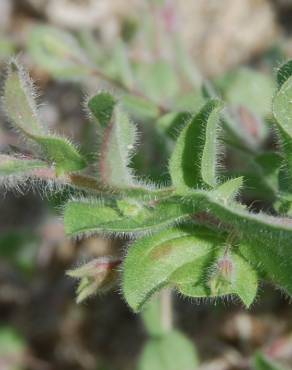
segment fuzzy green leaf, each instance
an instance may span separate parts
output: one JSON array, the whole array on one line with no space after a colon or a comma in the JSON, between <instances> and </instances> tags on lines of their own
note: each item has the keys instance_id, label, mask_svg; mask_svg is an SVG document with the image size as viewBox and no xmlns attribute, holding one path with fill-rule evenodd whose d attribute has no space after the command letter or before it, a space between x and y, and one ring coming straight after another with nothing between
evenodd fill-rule
<instances>
[{"instance_id":1,"label":"fuzzy green leaf","mask_svg":"<svg viewBox=\"0 0 292 370\"><path fill-rule=\"evenodd\" d=\"M68 202L65 208L64 218L65 230L68 235L75 235L93 233L113 233L122 234L144 233L148 231L160 230L162 228L177 222L187 219L192 211L190 207L180 204L173 203L166 201L162 201L155 206L139 204L141 205L128 204L128 207L118 201L117 208L113 208L106 206L99 202L93 200L89 202L85 201L72 201Z\"/></svg>"},{"instance_id":2,"label":"fuzzy green leaf","mask_svg":"<svg viewBox=\"0 0 292 370\"><path fill-rule=\"evenodd\" d=\"M277 80L278 88L282 88L280 87L291 77L292 73L292 60L289 60L289 61L281 65L277 72Z\"/></svg>"},{"instance_id":3,"label":"fuzzy green leaf","mask_svg":"<svg viewBox=\"0 0 292 370\"><path fill-rule=\"evenodd\" d=\"M276 119L280 136L282 143L282 148L284 155L284 164L283 169L288 171L289 182L291 182L292 174L292 116L292 107L291 103L292 95L292 77L289 77L281 86L274 98L273 103L273 113ZM288 186L291 188L291 185Z\"/></svg>"},{"instance_id":4,"label":"fuzzy green leaf","mask_svg":"<svg viewBox=\"0 0 292 370\"><path fill-rule=\"evenodd\" d=\"M79 45L75 38L69 33L63 30L56 28L42 25L34 27L31 33L29 41L29 50L33 58L37 64L57 78L74 80L79 79L90 74L89 65L84 52Z\"/></svg>"},{"instance_id":5,"label":"fuzzy green leaf","mask_svg":"<svg viewBox=\"0 0 292 370\"><path fill-rule=\"evenodd\" d=\"M247 261L234 251L230 251L225 255L223 250L210 250L210 254L200 258L184 266L175 272L171 277L171 282L175 284L180 292L185 295L198 298L205 297L217 297L236 294L240 298L247 308L251 305L255 298L257 292L258 282L257 274Z\"/></svg>"},{"instance_id":6,"label":"fuzzy green leaf","mask_svg":"<svg viewBox=\"0 0 292 370\"><path fill-rule=\"evenodd\" d=\"M205 183L211 187L215 187L217 184L217 164L218 160L217 156L218 146L218 131L219 113L223 108L223 103L219 101L214 101L213 106L210 110L209 116L206 122L205 140L204 147L202 155L201 164L201 175L202 179Z\"/></svg>"},{"instance_id":7,"label":"fuzzy green leaf","mask_svg":"<svg viewBox=\"0 0 292 370\"><path fill-rule=\"evenodd\" d=\"M61 174L67 172L71 172L80 170L86 167L86 162L72 143L68 139L51 135L52 136L42 136L44 137L37 136L33 138L41 147L44 153L48 159L55 165L57 174Z\"/></svg>"},{"instance_id":8,"label":"fuzzy green leaf","mask_svg":"<svg viewBox=\"0 0 292 370\"><path fill-rule=\"evenodd\" d=\"M172 181L173 184L179 192L183 192L189 188L197 187L202 184L203 179L205 182L213 184L215 181L214 177L215 173L215 152L213 147L209 150L211 145L216 146L208 138L205 148L206 133L210 134L210 131L215 134L213 130L218 120L218 114L222 107L222 103L218 100L209 100L201 110L182 131L178 139L173 153L170 159L169 168ZM198 165L204 152L202 167Z\"/></svg>"},{"instance_id":9,"label":"fuzzy green leaf","mask_svg":"<svg viewBox=\"0 0 292 370\"><path fill-rule=\"evenodd\" d=\"M20 64L16 61L12 61L9 66L7 78L5 82L3 101L4 99L4 107L8 116L17 129L26 135L39 135L43 133L44 129L41 124L38 116L37 107L35 101L35 93L33 84L28 74Z\"/></svg>"},{"instance_id":10,"label":"fuzzy green leaf","mask_svg":"<svg viewBox=\"0 0 292 370\"><path fill-rule=\"evenodd\" d=\"M190 233L190 230L173 228L151 236L145 237L136 241L129 249L124 265L123 291L127 302L134 311L139 311L150 297L153 294L158 290L169 283L169 279L174 272L183 265L208 254L213 247L223 243L219 237L214 236L209 230L199 228Z\"/></svg>"},{"instance_id":11,"label":"fuzzy green leaf","mask_svg":"<svg viewBox=\"0 0 292 370\"><path fill-rule=\"evenodd\" d=\"M116 101L114 97L110 94L106 92L102 92L92 97L88 102L88 106L90 110L102 127L106 127L109 123L112 117L113 111L116 104Z\"/></svg>"},{"instance_id":12,"label":"fuzzy green leaf","mask_svg":"<svg viewBox=\"0 0 292 370\"><path fill-rule=\"evenodd\" d=\"M291 140L292 136L292 106L291 102L292 98L292 76L284 82L279 90L275 96L273 102L273 112L278 124L281 131L285 133L284 140L288 136ZM285 146L285 141L284 144Z\"/></svg>"},{"instance_id":13,"label":"fuzzy green leaf","mask_svg":"<svg viewBox=\"0 0 292 370\"><path fill-rule=\"evenodd\" d=\"M292 295L292 279L291 275L292 263L291 253L289 247L283 250L283 246L280 242L276 244L258 240L255 249L255 244L248 241L243 241L240 245L240 252L257 270L261 272L265 279L272 282L289 294Z\"/></svg>"},{"instance_id":14,"label":"fuzzy green leaf","mask_svg":"<svg viewBox=\"0 0 292 370\"><path fill-rule=\"evenodd\" d=\"M131 169L128 166L136 144L136 128L130 121L127 115L117 107L115 112L113 121L108 125L104 133L99 162L99 174L103 183L107 185L116 186L121 188L129 186L134 184L134 181Z\"/></svg>"},{"instance_id":15,"label":"fuzzy green leaf","mask_svg":"<svg viewBox=\"0 0 292 370\"><path fill-rule=\"evenodd\" d=\"M196 370L198 366L198 359L193 345L184 335L177 331L173 331L161 337L150 339L145 346L138 365L138 370L182 370L180 369L189 370Z\"/></svg>"},{"instance_id":16,"label":"fuzzy green leaf","mask_svg":"<svg viewBox=\"0 0 292 370\"><path fill-rule=\"evenodd\" d=\"M173 98L179 91L179 87L177 75L173 67L169 63L161 60L155 62L149 63L143 63L141 62L135 66L136 68L136 74L135 76L138 83L141 91L143 91L145 95L157 102L163 101L167 99Z\"/></svg>"},{"instance_id":17,"label":"fuzzy green leaf","mask_svg":"<svg viewBox=\"0 0 292 370\"><path fill-rule=\"evenodd\" d=\"M57 173L69 172L83 169L86 165L85 161L74 146L66 139L49 134L42 125L39 120L36 105L34 99L33 85L28 75L20 65L16 61L10 62L9 70L4 89L4 106L8 115L11 120L13 125L28 139L35 142L45 155L49 161L53 163L56 167Z\"/></svg>"},{"instance_id":18,"label":"fuzzy green leaf","mask_svg":"<svg viewBox=\"0 0 292 370\"><path fill-rule=\"evenodd\" d=\"M237 233L238 237L243 237L250 241L263 241L277 247L279 251L284 250L289 248L292 235L292 218L276 217L260 213L256 214L248 211L245 206L235 202L224 202L224 200L216 190L212 192L202 191L193 191L189 198L186 196L185 201L192 200L195 205L197 210L203 212L207 212L218 220L222 229L228 230L232 229Z\"/></svg>"}]
</instances>

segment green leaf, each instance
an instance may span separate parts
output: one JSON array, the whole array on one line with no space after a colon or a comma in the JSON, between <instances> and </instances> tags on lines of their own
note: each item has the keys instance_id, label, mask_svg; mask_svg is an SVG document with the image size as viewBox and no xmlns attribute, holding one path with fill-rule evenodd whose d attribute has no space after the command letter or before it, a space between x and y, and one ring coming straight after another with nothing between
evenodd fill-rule
<instances>
[{"instance_id":1,"label":"green leaf","mask_svg":"<svg viewBox=\"0 0 292 370\"><path fill-rule=\"evenodd\" d=\"M164 101L164 100L172 98L178 93L179 87L177 75L174 69L168 62L161 60L155 62L149 63L140 63L136 65L136 72L135 76L141 91L152 100L156 102Z\"/></svg>"},{"instance_id":2,"label":"green leaf","mask_svg":"<svg viewBox=\"0 0 292 370\"><path fill-rule=\"evenodd\" d=\"M183 265L208 254L216 246L222 244L222 239L214 235L208 230L202 228L198 228L191 232L187 229L180 229L175 228L166 230L152 236L145 237L136 241L129 249L124 265L123 291L126 300L132 309L136 312L140 310L148 299L158 290L169 283L169 279L174 272Z\"/></svg>"},{"instance_id":3,"label":"green leaf","mask_svg":"<svg viewBox=\"0 0 292 370\"><path fill-rule=\"evenodd\" d=\"M257 352L254 357L253 361L255 370L285 370L283 367L266 358L261 352Z\"/></svg>"},{"instance_id":4,"label":"green leaf","mask_svg":"<svg viewBox=\"0 0 292 370\"><path fill-rule=\"evenodd\" d=\"M142 97L126 94L124 94L121 99L122 104L125 109L126 110L132 115L135 117L145 119L153 119L159 116L159 110L156 104L155 104L150 101L149 101Z\"/></svg>"},{"instance_id":5,"label":"green leaf","mask_svg":"<svg viewBox=\"0 0 292 370\"><path fill-rule=\"evenodd\" d=\"M83 157L79 153L73 144L66 138L59 137L51 135L52 136L36 137L33 139L39 144L40 144L43 151L47 158L55 165L57 174L60 175L66 172L71 172L81 170L86 167L86 163Z\"/></svg>"},{"instance_id":6,"label":"green leaf","mask_svg":"<svg viewBox=\"0 0 292 370\"><path fill-rule=\"evenodd\" d=\"M193 297L217 297L236 294L240 298L247 308L253 303L257 292L258 282L257 273L244 258L231 249L229 252L225 253L224 250L216 250L210 251L210 254L192 262L184 266L175 272L171 277L171 282L175 284L180 292L185 295Z\"/></svg>"},{"instance_id":7,"label":"green leaf","mask_svg":"<svg viewBox=\"0 0 292 370\"><path fill-rule=\"evenodd\" d=\"M134 80L132 68L129 58L128 54L127 45L123 40L119 39L116 42L115 46L113 48L113 53L114 65L116 68L118 77L125 85L131 89L134 85Z\"/></svg>"},{"instance_id":8,"label":"green leaf","mask_svg":"<svg viewBox=\"0 0 292 370\"><path fill-rule=\"evenodd\" d=\"M127 115L117 107L115 111L114 119L107 127L104 133L101 149L99 164L99 174L103 183L107 185L115 186L121 188L130 186L134 184L134 180L131 169L129 167L129 163L134 151L136 142L136 128L130 121Z\"/></svg>"},{"instance_id":9,"label":"green leaf","mask_svg":"<svg viewBox=\"0 0 292 370\"><path fill-rule=\"evenodd\" d=\"M254 243L247 241L240 242L240 253L260 272L261 272L265 279L272 282L289 294L292 295L292 279L291 277L292 261L290 249L283 250L281 243L268 243L264 240L262 241L258 240L256 249Z\"/></svg>"},{"instance_id":10,"label":"green leaf","mask_svg":"<svg viewBox=\"0 0 292 370\"><path fill-rule=\"evenodd\" d=\"M173 138L174 138L176 133L184 127L191 120L192 116L189 112L171 112L166 114L157 120L157 127L164 133L168 135Z\"/></svg>"},{"instance_id":11,"label":"green leaf","mask_svg":"<svg viewBox=\"0 0 292 370\"><path fill-rule=\"evenodd\" d=\"M160 230L160 229L177 222L188 219L191 212L191 208L187 207L183 204L178 204L167 201L162 201L154 206L143 204L135 206L131 203L125 213L124 209L118 201L116 210L95 200L88 201L69 201L65 207L64 218L65 230L68 235L74 235L96 233L115 233L123 235L125 234L142 233Z\"/></svg>"},{"instance_id":12,"label":"green leaf","mask_svg":"<svg viewBox=\"0 0 292 370\"><path fill-rule=\"evenodd\" d=\"M184 335L177 331L173 331L160 338L151 339L146 343L139 361L138 370L182 370L180 369L189 370L196 370L198 366L198 361L196 352L193 345Z\"/></svg>"},{"instance_id":13,"label":"green leaf","mask_svg":"<svg viewBox=\"0 0 292 370\"><path fill-rule=\"evenodd\" d=\"M292 76L283 83L274 98L273 103L273 112L279 126L280 130L286 134L284 137L285 138L287 134L290 139L292 138L292 107L291 103L292 95Z\"/></svg>"},{"instance_id":14,"label":"green leaf","mask_svg":"<svg viewBox=\"0 0 292 370\"><path fill-rule=\"evenodd\" d=\"M216 85L219 89L225 101L233 106L243 106L247 108L252 112L261 116L265 116L271 113L271 103L275 88L275 84L271 76L265 74L246 67L242 67L228 73L224 76L217 80Z\"/></svg>"},{"instance_id":15,"label":"green leaf","mask_svg":"<svg viewBox=\"0 0 292 370\"><path fill-rule=\"evenodd\" d=\"M91 98L88 102L88 106L90 110L97 120L102 127L106 127L109 123L112 117L115 105L116 105L116 101L114 97L110 94L106 92L101 92Z\"/></svg>"},{"instance_id":16,"label":"green leaf","mask_svg":"<svg viewBox=\"0 0 292 370\"><path fill-rule=\"evenodd\" d=\"M42 25L34 27L30 35L29 44L29 51L36 63L45 70L52 74L55 78L74 80L79 79L90 74L89 63L85 56L85 52L81 48L75 38L69 33L63 30L50 26Z\"/></svg>"},{"instance_id":17,"label":"green leaf","mask_svg":"<svg viewBox=\"0 0 292 370\"><path fill-rule=\"evenodd\" d=\"M291 77L292 73L292 60L290 60L287 62L282 64L279 68L277 72L277 80L278 88L282 88L280 87Z\"/></svg>"},{"instance_id":18,"label":"green leaf","mask_svg":"<svg viewBox=\"0 0 292 370\"><path fill-rule=\"evenodd\" d=\"M47 168L47 164L42 161L31 159L19 158L7 155L0 154L0 182L2 177L15 176L27 175L32 174L34 170L39 169Z\"/></svg>"},{"instance_id":19,"label":"green leaf","mask_svg":"<svg viewBox=\"0 0 292 370\"><path fill-rule=\"evenodd\" d=\"M262 213L255 213L249 212L245 206L235 202L224 202L224 199L216 190L211 192L203 191L190 191L191 195L184 198L185 202L192 201L196 206L196 211L205 213L208 212L209 215L215 217L215 220L219 221L221 229L230 230L231 227L237 234L239 238L243 237L245 240L268 243L278 248L279 252L282 250L288 250L292 235L292 218L276 217Z\"/></svg>"},{"instance_id":20,"label":"green leaf","mask_svg":"<svg viewBox=\"0 0 292 370\"><path fill-rule=\"evenodd\" d=\"M291 182L292 174L292 115L291 98L292 100L292 77L289 77L281 86L274 98L273 103L273 113L276 119L276 122L278 126L279 135L282 142L282 149L284 156L284 165L283 171L287 170L290 183ZM291 190L291 185L288 185L289 191Z\"/></svg>"},{"instance_id":21,"label":"green leaf","mask_svg":"<svg viewBox=\"0 0 292 370\"><path fill-rule=\"evenodd\" d=\"M214 144L206 136L212 134L213 140L215 133L214 129L219 117L219 112L222 108L222 103L218 100L209 100L201 110L182 131L178 139L173 153L170 159L169 168L172 182L178 192L183 192L189 188L197 187L202 184L202 180L212 184L215 183L215 175L216 149ZM203 155L202 167L200 168L199 164L202 156Z\"/></svg>"},{"instance_id":22,"label":"green leaf","mask_svg":"<svg viewBox=\"0 0 292 370\"><path fill-rule=\"evenodd\" d=\"M12 121L16 128L26 135L39 135L43 133L44 129L41 124L38 116L37 107L35 101L35 96L36 94L34 90L33 84L28 74L20 64L16 61L12 61L9 65L7 78L5 82L4 93L4 107L8 116Z\"/></svg>"},{"instance_id":23,"label":"green leaf","mask_svg":"<svg viewBox=\"0 0 292 370\"><path fill-rule=\"evenodd\" d=\"M7 79L5 83L4 92L4 106L9 117L12 121L12 124L28 139L35 142L40 148L49 161L55 165L57 173L60 174L67 172L75 171L83 169L86 165L86 163L77 150L67 139L48 134L47 130L42 125L39 119L36 105L34 99L34 93L32 83L28 75L20 65L15 60L10 63Z\"/></svg>"}]
</instances>

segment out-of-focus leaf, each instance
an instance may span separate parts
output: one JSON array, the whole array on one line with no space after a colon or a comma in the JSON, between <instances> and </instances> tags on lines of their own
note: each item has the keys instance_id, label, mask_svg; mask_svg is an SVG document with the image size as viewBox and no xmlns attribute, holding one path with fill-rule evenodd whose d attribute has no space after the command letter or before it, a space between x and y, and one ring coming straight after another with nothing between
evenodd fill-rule
<instances>
[{"instance_id":1,"label":"out-of-focus leaf","mask_svg":"<svg viewBox=\"0 0 292 370\"><path fill-rule=\"evenodd\" d=\"M90 75L89 63L85 56L85 52L81 48L75 38L69 33L61 29L50 26L43 25L34 27L31 33L29 41L29 50L33 58L37 64L57 78L64 79L75 80Z\"/></svg>"},{"instance_id":2,"label":"out-of-focus leaf","mask_svg":"<svg viewBox=\"0 0 292 370\"><path fill-rule=\"evenodd\" d=\"M222 96L226 102L234 106L244 106L253 112L261 116L265 116L271 113L271 104L275 89L275 84L273 80L270 76L248 68L240 68L228 73L219 80L217 81L216 85L222 94Z\"/></svg>"},{"instance_id":3,"label":"out-of-focus leaf","mask_svg":"<svg viewBox=\"0 0 292 370\"><path fill-rule=\"evenodd\" d=\"M193 344L182 334L176 331L172 331L160 338L156 338L151 339L146 343L139 361L138 370L196 370L198 366L198 358Z\"/></svg>"},{"instance_id":4,"label":"out-of-focus leaf","mask_svg":"<svg viewBox=\"0 0 292 370\"><path fill-rule=\"evenodd\" d=\"M136 77L140 90L152 100L158 102L160 102L174 97L179 91L179 86L177 76L174 69L168 62L164 61L158 61L151 63L140 63L136 65Z\"/></svg>"},{"instance_id":5,"label":"out-of-focus leaf","mask_svg":"<svg viewBox=\"0 0 292 370\"><path fill-rule=\"evenodd\" d=\"M266 358L261 352L257 352L254 357L253 361L255 370L286 370L283 367Z\"/></svg>"},{"instance_id":6,"label":"out-of-focus leaf","mask_svg":"<svg viewBox=\"0 0 292 370\"><path fill-rule=\"evenodd\" d=\"M122 102L123 106L129 113L138 118L151 119L155 118L159 116L159 110L156 104L153 103L141 97L133 95L126 94L122 96Z\"/></svg>"}]
</instances>

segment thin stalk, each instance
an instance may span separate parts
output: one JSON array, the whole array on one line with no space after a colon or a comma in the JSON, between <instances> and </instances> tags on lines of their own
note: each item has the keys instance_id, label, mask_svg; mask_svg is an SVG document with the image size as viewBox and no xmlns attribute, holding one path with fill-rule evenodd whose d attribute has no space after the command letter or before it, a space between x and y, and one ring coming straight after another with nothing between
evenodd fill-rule
<instances>
[{"instance_id":1,"label":"thin stalk","mask_svg":"<svg viewBox=\"0 0 292 370\"><path fill-rule=\"evenodd\" d=\"M161 324L165 332L168 332L172 330L173 326L173 308L172 293L171 289L166 288L168 289L161 290L163 291L160 293L161 311L160 313L161 317Z\"/></svg>"}]
</instances>

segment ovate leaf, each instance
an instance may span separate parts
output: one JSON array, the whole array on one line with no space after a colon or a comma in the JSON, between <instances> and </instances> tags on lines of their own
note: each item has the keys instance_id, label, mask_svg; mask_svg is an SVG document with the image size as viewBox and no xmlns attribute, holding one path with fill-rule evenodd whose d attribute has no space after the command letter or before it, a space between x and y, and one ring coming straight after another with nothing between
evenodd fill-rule
<instances>
[{"instance_id":1,"label":"ovate leaf","mask_svg":"<svg viewBox=\"0 0 292 370\"><path fill-rule=\"evenodd\" d=\"M173 331L161 337L150 339L145 346L139 361L138 370L178 370L182 369L187 370L196 370L198 366L198 361L196 352L193 345L184 335L177 331Z\"/></svg>"},{"instance_id":2,"label":"ovate leaf","mask_svg":"<svg viewBox=\"0 0 292 370\"><path fill-rule=\"evenodd\" d=\"M168 284L171 276L177 269L192 261L209 254L214 247L222 244L222 240L218 237L214 236L209 230L197 228L191 233L190 230L173 228L152 236L145 237L136 241L129 249L124 265L123 291L127 302L134 311L139 311L150 297L153 294L164 286Z\"/></svg>"},{"instance_id":3,"label":"ovate leaf","mask_svg":"<svg viewBox=\"0 0 292 370\"><path fill-rule=\"evenodd\" d=\"M215 142L211 143L209 137L205 146L206 135L212 134L214 139L214 129L219 117L218 115L223 106L219 100L209 100L201 110L182 131L178 139L170 160L169 167L171 178L173 184L179 192L183 192L189 188L197 187L202 184L203 181L213 184L215 181L215 167L216 162L215 153ZM203 153L204 151L204 157L201 169L200 164Z\"/></svg>"},{"instance_id":4,"label":"ovate leaf","mask_svg":"<svg viewBox=\"0 0 292 370\"><path fill-rule=\"evenodd\" d=\"M34 27L31 33L29 41L29 50L33 58L37 64L57 78L64 79L71 79L75 80L83 77L89 75L89 64L84 52L74 37L69 33L63 30L49 26L42 25Z\"/></svg>"}]
</instances>

